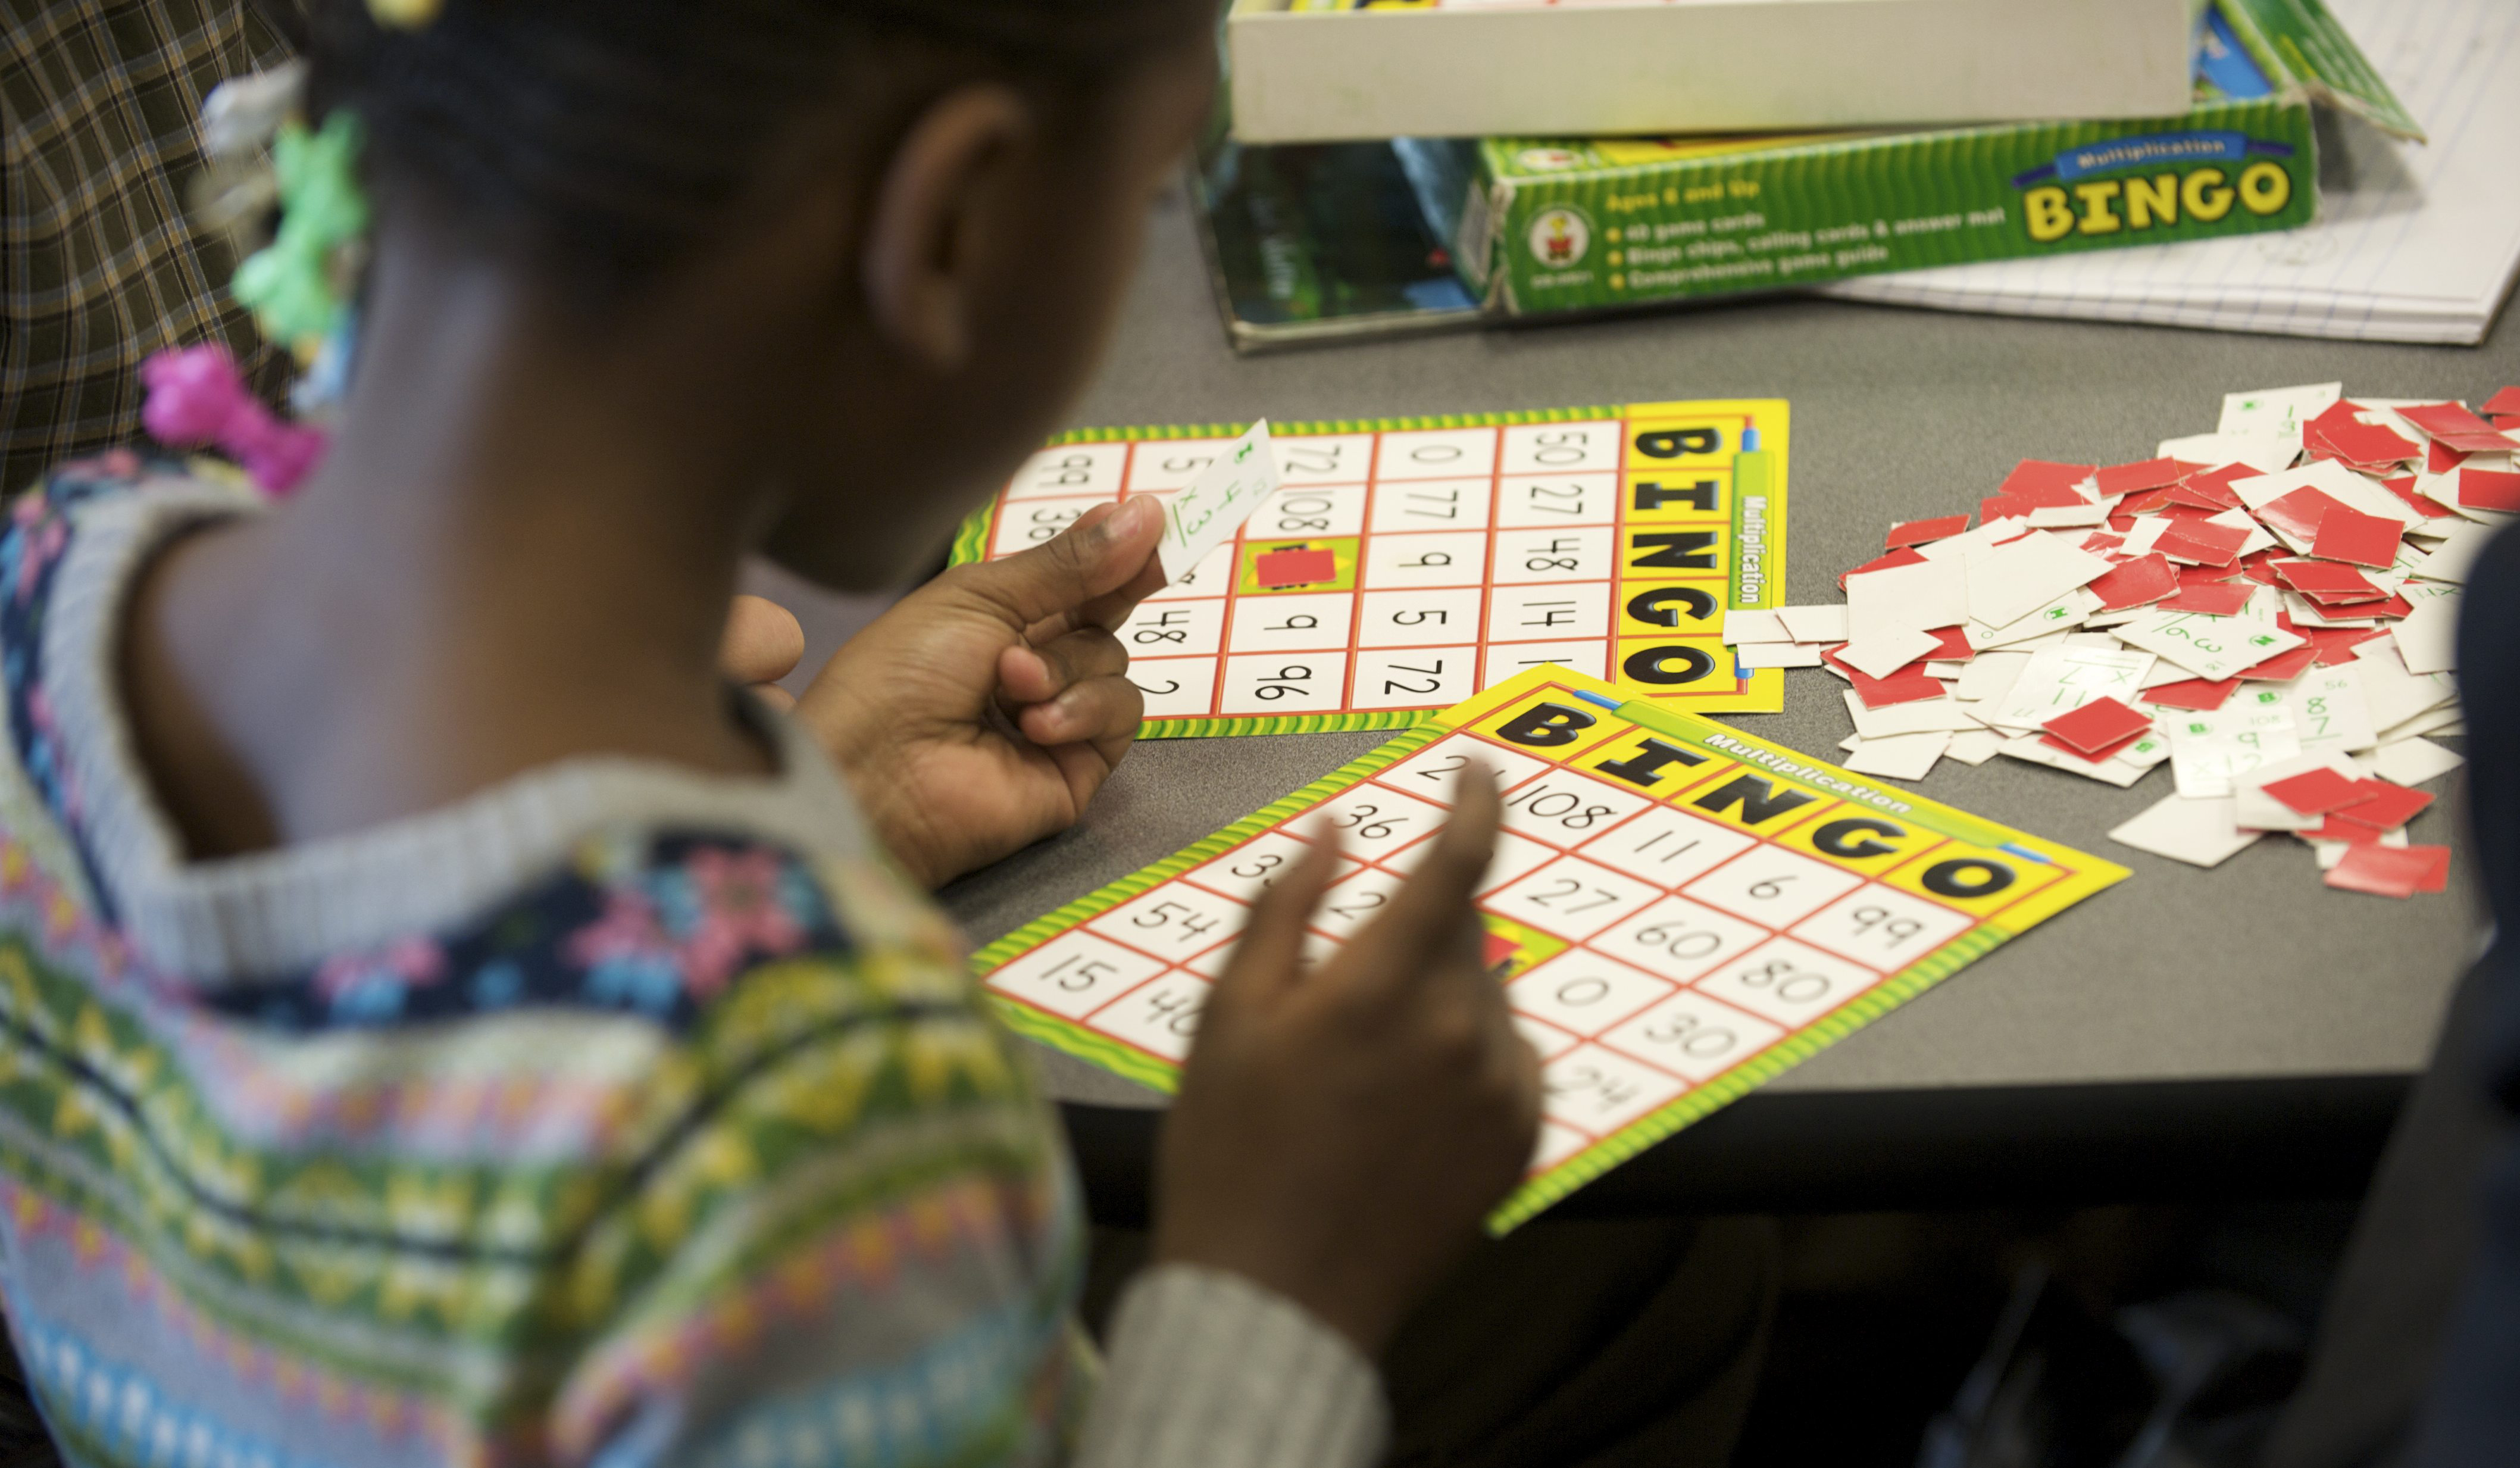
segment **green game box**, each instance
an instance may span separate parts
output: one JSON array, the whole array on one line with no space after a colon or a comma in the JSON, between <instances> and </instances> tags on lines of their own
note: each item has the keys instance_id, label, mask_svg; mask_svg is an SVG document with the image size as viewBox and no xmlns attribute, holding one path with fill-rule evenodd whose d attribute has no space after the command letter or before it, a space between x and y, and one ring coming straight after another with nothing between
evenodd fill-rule
<instances>
[{"instance_id":1,"label":"green game box","mask_svg":"<svg viewBox=\"0 0 2520 1468\"><path fill-rule=\"evenodd\" d=\"M1863 274L2295 228L2316 216L2318 172L2313 102L2350 112L2397 136L2421 139L2421 129L2318 0L2215 0L2199 14L2194 106L2182 116L1850 133L1681 138L1416 140L1400 145L1420 196L1446 214L1433 222L1455 245L1456 267L1492 315L1527 317L1810 285Z\"/></svg>"}]
</instances>

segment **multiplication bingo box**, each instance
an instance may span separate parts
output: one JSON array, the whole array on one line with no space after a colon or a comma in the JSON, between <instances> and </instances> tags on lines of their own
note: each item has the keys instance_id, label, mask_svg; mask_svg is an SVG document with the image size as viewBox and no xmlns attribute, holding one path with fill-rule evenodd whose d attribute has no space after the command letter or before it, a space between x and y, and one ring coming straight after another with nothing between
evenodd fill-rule
<instances>
[{"instance_id":1,"label":"multiplication bingo box","mask_svg":"<svg viewBox=\"0 0 2520 1468\"><path fill-rule=\"evenodd\" d=\"M1540 665L1559 665L1610 683L1626 697L1705 711L1775 711L1782 708L1782 670L1742 668L1720 635L1727 611L1775 607L1781 596L1786 545L1788 412L1783 400L1655 403L1542 412L1270 425L1282 483L1227 545L1145 603L1120 630L1153 737L1409 727L1423 711L1444 708ZM1088 431L1064 436L1034 457L965 528L954 554L958 563L1005 556L1048 540L1093 506L1132 494L1172 494L1195 480L1241 426Z\"/></svg>"},{"instance_id":2,"label":"multiplication bingo box","mask_svg":"<svg viewBox=\"0 0 2520 1468\"><path fill-rule=\"evenodd\" d=\"M1316 962L1375 919L1450 817L1462 772L1482 764L1503 782L1505 829L1480 897L1489 962L1545 1066L1544 1128L1524 1183L1492 1221L1508 1229L1649 1145L1721 1108L2041 922L2128 876L2124 868L1887 787L1559 667L1532 668L1455 709L1426 716L1383 747L1201 842L1011 934L975 956L975 970L1014 1030L1146 1085L1172 1090L1213 982L1224 973L1257 895L1317 842L1337 841L1342 868L1311 921L1307 957Z\"/></svg>"}]
</instances>

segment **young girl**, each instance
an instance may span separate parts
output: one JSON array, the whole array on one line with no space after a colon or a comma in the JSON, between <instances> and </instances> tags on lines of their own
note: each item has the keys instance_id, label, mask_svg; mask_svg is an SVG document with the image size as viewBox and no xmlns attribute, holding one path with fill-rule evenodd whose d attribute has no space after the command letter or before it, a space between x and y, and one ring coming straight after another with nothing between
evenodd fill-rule
<instances>
[{"instance_id":1,"label":"young girl","mask_svg":"<svg viewBox=\"0 0 2520 1468\"><path fill-rule=\"evenodd\" d=\"M833 586L880 586L912 569L1056 421L1112 313L1145 206L1210 105L1213 14L1207 0L479 0L316 3L315 100L362 119L377 214L358 370L326 461L286 509L127 453L68 468L16 507L0 555L10 756L0 772L0 1296L51 1429L75 1463L1364 1464L1380 1451L1384 1414L1368 1361L1521 1170L1535 1128L1536 1067L1480 965L1469 902L1495 823L1484 781L1384 922L1318 969L1298 969L1301 923L1329 876L1322 851L1268 894L1213 1000L1163 1147L1155 1264L1122 1302L1101 1372L1073 1344L1081 1218L1059 1132L919 890L1069 824L1133 737L1140 709L1110 628L1152 586L1157 516L1125 503L1030 555L942 577L855 643L783 718L715 668L739 559L756 548Z\"/></svg>"}]
</instances>

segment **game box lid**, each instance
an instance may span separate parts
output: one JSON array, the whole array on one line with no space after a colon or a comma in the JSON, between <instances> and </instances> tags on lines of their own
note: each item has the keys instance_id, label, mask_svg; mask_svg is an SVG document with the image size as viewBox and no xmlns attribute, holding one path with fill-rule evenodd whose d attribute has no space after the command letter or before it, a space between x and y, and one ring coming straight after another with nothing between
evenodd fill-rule
<instances>
[{"instance_id":1,"label":"game box lid","mask_svg":"<svg viewBox=\"0 0 2520 1468\"><path fill-rule=\"evenodd\" d=\"M2182 111L2187 99L2190 0L1236 0L1228 21L1237 135L1248 144L1422 136L1551 136L1824 128L2158 115Z\"/></svg>"}]
</instances>

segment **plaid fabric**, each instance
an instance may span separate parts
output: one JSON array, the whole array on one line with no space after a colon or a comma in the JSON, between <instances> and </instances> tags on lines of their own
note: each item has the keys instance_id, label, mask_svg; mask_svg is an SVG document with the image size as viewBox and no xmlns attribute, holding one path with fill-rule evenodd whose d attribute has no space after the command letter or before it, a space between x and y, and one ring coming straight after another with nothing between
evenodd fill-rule
<instances>
[{"instance_id":1,"label":"plaid fabric","mask_svg":"<svg viewBox=\"0 0 2520 1468\"><path fill-rule=\"evenodd\" d=\"M203 164L199 139L200 103L218 82L285 60L287 43L241 0L10 0L0 7L0 494L23 490L59 460L138 437L139 362L162 346L224 339L267 395L284 390L292 365L263 343L224 291L236 258L223 241L192 233L183 204L184 186Z\"/></svg>"}]
</instances>

